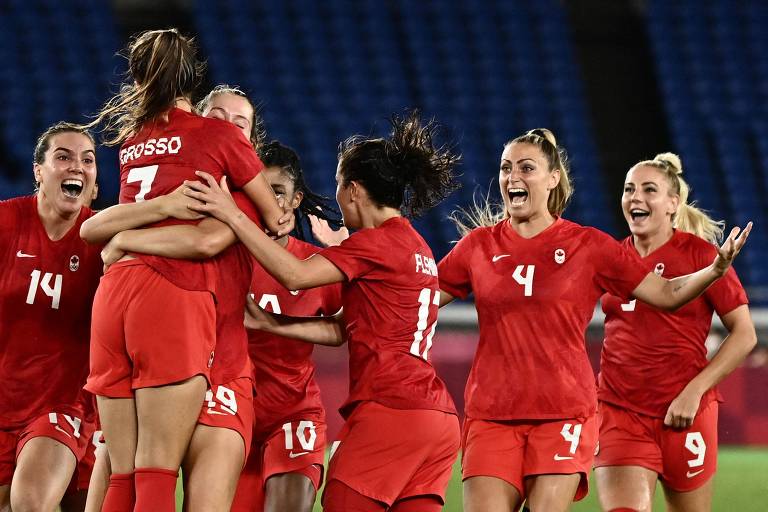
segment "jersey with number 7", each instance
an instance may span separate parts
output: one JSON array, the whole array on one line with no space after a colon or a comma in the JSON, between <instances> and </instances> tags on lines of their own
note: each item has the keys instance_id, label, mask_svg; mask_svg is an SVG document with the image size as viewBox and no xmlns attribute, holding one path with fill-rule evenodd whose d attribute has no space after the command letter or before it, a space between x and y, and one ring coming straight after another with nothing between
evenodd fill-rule
<instances>
[{"instance_id":1,"label":"jersey with number 7","mask_svg":"<svg viewBox=\"0 0 768 512\"><path fill-rule=\"evenodd\" d=\"M466 414L471 418L490 420L538 420L587 417L595 412L597 403L595 378L586 353L584 334L598 299L606 291L622 297L628 297L648 273L612 237L598 230L558 218L553 224L531 239L520 236L505 220L491 227L475 229L461 240L439 264L441 288L455 297L464 298L473 292L479 320L479 343L465 391Z\"/></svg>"},{"instance_id":2,"label":"jersey with number 7","mask_svg":"<svg viewBox=\"0 0 768 512\"><path fill-rule=\"evenodd\" d=\"M347 341L350 355L350 395L340 411L346 419L361 401L373 401L393 409L426 409L455 413L455 407L443 381L436 375L430 356L434 338L439 298L437 268L430 248L405 218L396 217L386 221L378 227L359 230L338 246L327 248L319 253L339 268L348 277L341 290Z\"/></svg>"}]
</instances>

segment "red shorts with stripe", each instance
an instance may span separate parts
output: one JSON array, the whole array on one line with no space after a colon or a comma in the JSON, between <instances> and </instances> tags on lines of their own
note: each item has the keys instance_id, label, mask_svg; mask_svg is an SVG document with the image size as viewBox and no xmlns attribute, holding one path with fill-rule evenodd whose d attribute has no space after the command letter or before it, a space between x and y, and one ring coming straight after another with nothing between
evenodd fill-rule
<instances>
[{"instance_id":1,"label":"red shorts with stripe","mask_svg":"<svg viewBox=\"0 0 768 512\"><path fill-rule=\"evenodd\" d=\"M78 461L82 459L90 442L95 426L89 423L83 423L81 419L76 416L69 414L51 412L35 419L24 428L8 431L0 431L0 485L7 485L11 483L17 459L27 442L38 437L46 437L54 439L70 449Z\"/></svg>"},{"instance_id":2,"label":"red shorts with stripe","mask_svg":"<svg viewBox=\"0 0 768 512\"><path fill-rule=\"evenodd\" d=\"M326 423L307 420L296 420L285 424L267 436L266 440L254 439L254 445L240 478L231 512L249 512L262 511L264 507L266 481L273 476L289 473L302 474L310 480L316 492L322 484L324 469L323 465L326 445Z\"/></svg>"},{"instance_id":3,"label":"red shorts with stripe","mask_svg":"<svg viewBox=\"0 0 768 512\"><path fill-rule=\"evenodd\" d=\"M246 461L251 448L254 418L253 401L253 386L252 381L248 376L232 380L225 385L213 385L206 392L204 402L198 420L198 424L234 430L242 437L244 444Z\"/></svg>"},{"instance_id":4,"label":"red shorts with stripe","mask_svg":"<svg viewBox=\"0 0 768 512\"><path fill-rule=\"evenodd\" d=\"M674 429L663 424L663 419L639 414L605 402L599 404L600 427L599 432L599 451L596 457L595 466L640 466L656 472L665 485L675 491L685 492L700 488L716 473L718 441L717 433L718 405L717 400L713 400L700 409L691 426L685 429Z\"/></svg>"},{"instance_id":5,"label":"red shorts with stripe","mask_svg":"<svg viewBox=\"0 0 768 512\"><path fill-rule=\"evenodd\" d=\"M525 499L525 478L544 474L580 474L582 478L573 501L578 501L588 494L588 475L592 466L597 440L597 416L564 420L527 422L523 421L490 421L465 418L462 439L462 479L480 476L489 476L501 479L514 486Z\"/></svg>"},{"instance_id":6,"label":"red shorts with stripe","mask_svg":"<svg viewBox=\"0 0 768 512\"><path fill-rule=\"evenodd\" d=\"M196 375L204 375L208 380L216 341L214 300L210 292L185 290L176 286L139 260L135 259L113 264L101 280L94 299L91 329L90 372L85 389L97 395L119 398L131 398L134 389L165 385L185 380Z\"/></svg>"},{"instance_id":7,"label":"red shorts with stripe","mask_svg":"<svg viewBox=\"0 0 768 512\"><path fill-rule=\"evenodd\" d=\"M374 402L363 402L354 409L332 447L329 462L327 481L337 480L363 495L391 506L395 501L414 496L433 495L443 500L460 444L460 432L458 419L455 415L436 410L414 409L392 409Z\"/></svg>"}]
</instances>

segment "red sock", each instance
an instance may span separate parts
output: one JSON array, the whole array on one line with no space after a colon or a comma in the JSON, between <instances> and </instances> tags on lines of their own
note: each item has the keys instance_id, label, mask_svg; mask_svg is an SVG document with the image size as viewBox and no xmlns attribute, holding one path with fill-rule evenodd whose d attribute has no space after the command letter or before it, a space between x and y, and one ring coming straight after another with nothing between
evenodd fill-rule
<instances>
[{"instance_id":1,"label":"red sock","mask_svg":"<svg viewBox=\"0 0 768 512\"><path fill-rule=\"evenodd\" d=\"M102 506L102 512L133 512L135 497L134 476L133 472L126 474L111 474L109 485Z\"/></svg>"},{"instance_id":2,"label":"red sock","mask_svg":"<svg viewBox=\"0 0 768 512\"><path fill-rule=\"evenodd\" d=\"M391 512L439 512L442 510L443 506L442 500L436 495L422 495L399 500L394 503L392 507L388 510Z\"/></svg>"},{"instance_id":3,"label":"red sock","mask_svg":"<svg viewBox=\"0 0 768 512\"><path fill-rule=\"evenodd\" d=\"M387 508L384 503L374 500L359 493L338 480L334 479L326 483L322 500L324 512L384 512Z\"/></svg>"},{"instance_id":4,"label":"red sock","mask_svg":"<svg viewBox=\"0 0 768 512\"><path fill-rule=\"evenodd\" d=\"M624 507L618 507L620 508L616 508L610 509L610 511L608 512L637 512L637 510L632 508Z\"/></svg>"},{"instance_id":5,"label":"red sock","mask_svg":"<svg viewBox=\"0 0 768 512\"><path fill-rule=\"evenodd\" d=\"M135 468L135 475L136 500L133 512L176 512L175 492L178 475L178 471L174 471L160 468Z\"/></svg>"}]
</instances>

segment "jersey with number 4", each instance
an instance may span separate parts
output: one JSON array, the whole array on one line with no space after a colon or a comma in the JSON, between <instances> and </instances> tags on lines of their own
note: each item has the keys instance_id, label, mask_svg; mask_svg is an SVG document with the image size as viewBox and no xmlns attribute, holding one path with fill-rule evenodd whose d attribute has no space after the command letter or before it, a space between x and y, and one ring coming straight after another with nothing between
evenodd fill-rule
<instances>
[{"instance_id":1,"label":"jersey with number 4","mask_svg":"<svg viewBox=\"0 0 768 512\"><path fill-rule=\"evenodd\" d=\"M475 229L461 240L439 264L441 289L463 299L473 292L479 321L479 343L465 391L466 414L472 418L490 420L530 420L587 417L595 412L597 404L595 378L587 357L584 334L600 296L607 291L620 296L629 296L646 275L635 260L610 235L558 218L553 224L531 239L520 236L505 220L491 227Z\"/></svg>"},{"instance_id":2,"label":"jersey with number 4","mask_svg":"<svg viewBox=\"0 0 768 512\"><path fill-rule=\"evenodd\" d=\"M120 172L121 178L120 203L137 202L171 193L186 180L195 181L199 179L194 173L198 170L206 171L218 181L225 175L229 177L231 188L240 188L256 177L263 167L253 148L238 128L231 123L222 120L206 118L175 108L169 111L167 123L160 121L150 123L122 145L120 152ZM175 285L188 290L207 290L215 292L215 271L208 262L181 260L155 256L139 255L143 261ZM170 219L152 225L152 227L175 224L198 222Z\"/></svg>"},{"instance_id":3,"label":"jersey with number 4","mask_svg":"<svg viewBox=\"0 0 768 512\"><path fill-rule=\"evenodd\" d=\"M84 206L73 226L59 241L50 240L37 213L37 196L27 196L0 202L0 296L0 418L0 430L20 428L39 415L56 411L83 417L77 406L88 370L90 323L93 298L102 270L100 246L88 245L79 236L80 225L94 213Z\"/></svg>"},{"instance_id":4,"label":"jersey with number 4","mask_svg":"<svg viewBox=\"0 0 768 512\"><path fill-rule=\"evenodd\" d=\"M605 327L605 339L602 351L598 395L600 399L645 415L663 417L670 403L682 390L707 364L705 341L709 332L713 311L721 317L749 301L733 267L723 277L711 286L699 297L674 312L662 311L635 300L629 302L609 295L603 296L602 305L606 314ZM646 270L653 271L669 279L694 272L711 264L717 254L715 246L702 238L677 230L667 243L643 258L638 255L630 237L623 241L623 246L637 257ZM714 387L702 398L700 407L704 407L717 396Z\"/></svg>"},{"instance_id":5,"label":"jersey with number 4","mask_svg":"<svg viewBox=\"0 0 768 512\"><path fill-rule=\"evenodd\" d=\"M324 249L320 254L341 270L348 280L343 284L342 295L346 336L350 357L350 395L340 411L346 419L361 401L371 401L396 409L427 409L455 413L455 407L443 381L437 376L430 358L435 333L439 295L437 268L430 248L405 218L396 217L386 221L378 227L359 230L338 246Z\"/></svg>"},{"instance_id":6,"label":"jersey with number 4","mask_svg":"<svg viewBox=\"0 0 768 512\"><path fill-rule=\"evenodd\" d=\"M311 356L315 345L258 331L249 331L249 353L254 366L254 381L257 391L254 400L257 430L266 435L287 422L299 420L325 421L325 414L320 395L320 390L315 380L315 368ZM256 303L267 311L292 316L326 316L335 314L341 307L341 284L335 284L305 290L289 291L278 282L258 264L254 266L251 287L251 292ZM289 236L286 250L298 258L305 259L320 251L318 247Z\"/></svg>"}]
</instances>

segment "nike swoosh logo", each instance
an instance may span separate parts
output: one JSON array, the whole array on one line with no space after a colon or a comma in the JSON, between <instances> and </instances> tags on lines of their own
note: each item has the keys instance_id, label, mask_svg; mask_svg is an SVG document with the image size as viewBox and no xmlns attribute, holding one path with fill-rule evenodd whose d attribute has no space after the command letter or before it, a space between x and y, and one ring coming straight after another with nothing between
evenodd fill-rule
<instances>
[{"instance_id":1,"label":"nike swoosh logo","mask_svg":"<svg viewBox=\"0 0 768 512\"><path fill-rule=\"evenodd\" d=\"M295 296L299 295L300 291L296 290L297 291L290 290L292 291L289 291L291 295Z\"/></svg>"},{"instance_id":2,"label":"nike swoosh logo","mask_svg":"<svg viewBox=\"0 0 768 512\"><path fill-rule=\"evenodd\" d=\"M571 460L575 458L572 456L560 456L559 454L555 454L554 456L554 460L556 461L567 460Z\"/></svg>"},{"instance_id":3,"label":"nike swoosh logo","mask_svg":"<svg viewBox=\"0 0 768 512\"><path fill-rule=\"evenodd\" d=\"M227 415L227 413L223 412L216 411L209 408L207 412L210 414L215 415Z\"/></svg>"},{"instance_id":4,"label":"nike swoosh logo","mask_svg":"<svg viewBox=\"0 0 768 512\"><path fill-rule=\"evenodd\" d=\"M72 436L67 432L59 426L57 425L56 424L55 429L63 433L69 437L71 438Z\"/></svg>"},{"instance_id":5,"label":"nike swoosh logo","mask_svg":"<svg viewBox=\"0 0 768 512\"><path fill-rule=\"evenodd\" d=\"M689 471L686 474L687 478L692 478L700 474L705 470L703 469L696 471L693 472Z\"/></svg>"},{"instance_id":6,"label":"nike swoosh logo","mask_svg":"<svg viewBox=\"0 0 768 512\"><path fill-rule=\"evenodd\" d=\"M289 451L289 458L293 459L310 453L311 452L307 451L295 453L291 451L290 453Z\"/></svg>"},{"instance_id":7,"label":"nike swoosh logo","mask_svg":"<svg viewBox=\"0 0 768 512\"><path fill-rule=\"evenodd\" d=\"M503 258L510 256L509 254L504 254L502 255L494 255L492 258L492 262L494 262L494 263Z\"/></svg>"},{"instance_id":8,"label":"nike swoosh logo","mask_svg":"<svg viewBox=\"0 0 768 512\"><path fill-rule=\"evenodd\" d=\"M17 250L16 256L20 258L33 258L37 256L24 253L20 250L18 252Z\"/></svg>"}]
</instances>

